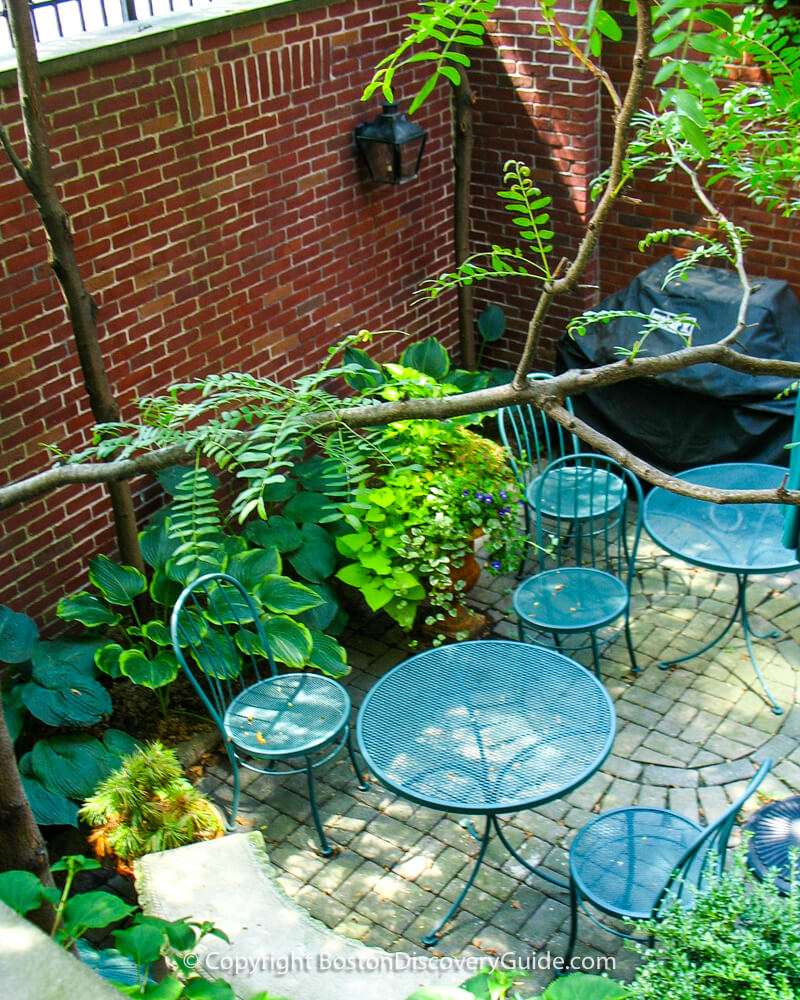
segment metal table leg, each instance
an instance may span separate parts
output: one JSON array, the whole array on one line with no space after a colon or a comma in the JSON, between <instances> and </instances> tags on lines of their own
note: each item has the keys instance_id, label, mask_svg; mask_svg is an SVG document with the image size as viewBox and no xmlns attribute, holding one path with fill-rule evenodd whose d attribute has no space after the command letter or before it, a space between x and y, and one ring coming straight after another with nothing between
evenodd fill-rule
<instances>
[{"instance_id":1,"label":"metal table leg","mask_svg":"<svg viewBox=\"0 0 800 1000\"><path fill-rule=\"evenodd\" d=\"M779 706L768 687L755 657L751 641L751 634L757 638L766 638L778 634L777 630L772 630L762 635L754 632L749 623L746 600L746 589L749 575L736 573L737 595L733 611L723 630L713 639L695 652L680 657L658 662L659 669L666 669L672 665L684 662L703 654L720 642L729 631L738 617L740 617L747 649L754 670L774 714L781 715L784 710Z\"/></svg>"}]
</instances>

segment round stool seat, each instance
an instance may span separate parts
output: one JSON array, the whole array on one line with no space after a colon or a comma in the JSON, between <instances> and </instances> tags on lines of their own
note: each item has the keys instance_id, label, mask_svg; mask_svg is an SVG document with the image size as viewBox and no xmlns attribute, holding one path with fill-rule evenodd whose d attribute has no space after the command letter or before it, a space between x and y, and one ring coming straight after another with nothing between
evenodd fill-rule
<instances>
[{"instance_id":1,"label":"round stool seat","mask_svg":"<svg viewBox=\"0 0 800 1000\"><path fill-rule=\"evenodd\" d=\"M224 723L226 732L237 749L254 757L289 757L311 753L337 737L348 723L351 707L349 695L338 682L321 674L283 674L260 681L245 690L232 701L225 714Z\"/></svg>"},{"instance_id":2,"label":"round stool seat","mask_svg":"<svg viewBox=\"0 0 800 1000\"><path fill-rule=\"evenodd\" d=\"M751 833L748 849L748 861L757 878L763 879L770 868L778 868L778 874L775 885L782 894L789 894L791 872L789 854L791 848L800 848L800 796L795 796L787 799L771 802L754 813L746 823L745 830Z\"/></svg>"}]
</instances>

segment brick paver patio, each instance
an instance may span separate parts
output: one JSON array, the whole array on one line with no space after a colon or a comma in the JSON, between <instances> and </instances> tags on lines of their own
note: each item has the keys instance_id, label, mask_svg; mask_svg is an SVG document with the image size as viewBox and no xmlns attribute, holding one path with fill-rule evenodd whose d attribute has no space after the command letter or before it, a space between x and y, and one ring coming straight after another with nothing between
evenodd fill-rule
<instances>
[{"instance_id":1,"label":"brick paver patio","mask_svg":"<svg viewBox=\"0 0 800 1000\"><path fill-rule=\"evenodd\" d=\"M619 725L612 753L599 773L563 800L504 819L508 840L528 859L564 876L570 839L596 812L631 804L666 806L703 821L713 820L738 795L764 755L776 762L761 791L763 797L782 797L800 792L800 711L797 707L800 664L800 574L753 578L749 591L753 625L764 632L768 623L781 630L780 637L753 641L761 668L785 715L774 716L753 673L739 625L707 654L662 672L656 662L698 648L721 628L735 598L735 578L695 568L669 557L645 538L640 546L632 628L642 672L633 679L623 637L610 643L603 655L604 681L615 702ZM458 894L474 863L477 845L460 816L447 816L400 799L374 781L366 793L358 790L345 754L316 773L319 804L326 831L340 851L328 861L317 855L303 776L273 782L243 771L242 828L262 830L271 860L284 872L280 880L286 892L333 930L387 950L423 954L422 936ZM527 873L494 840L478 879L434 952L444 955L510 955L527 964L534 952L563 954L568 923L568 894ZM345 682L356 706L375 679L411 653L406 635L382 618L352 622L343 638L354 669ZM511 601L515 577L492 578L484 572L468 603L489 613L495 638L517 638ZM637 961L620 940L582 918L577 957L614 956L617 978L630 977ZM213 799L230 801L228 762L221 757L203 780ZM553 976L540 967L521 986L522 995L538 992ZM748 807L752 811L761 803L755 796ZM586 652L575 656L589 665Z\"/></svg>"}]
</instances>

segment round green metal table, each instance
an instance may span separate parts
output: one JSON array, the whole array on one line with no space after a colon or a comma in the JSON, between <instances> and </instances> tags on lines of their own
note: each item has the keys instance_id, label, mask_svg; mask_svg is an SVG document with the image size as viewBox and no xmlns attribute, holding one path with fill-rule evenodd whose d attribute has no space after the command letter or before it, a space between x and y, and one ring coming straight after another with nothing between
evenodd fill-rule
<instances>
[{"instance_id":1,"label":"round green metal table","mask_svg":"<svg viewBox=\"0 0 800 1000\"><path fill-rule=\"evenodd\" d=\"M795 553L783 546L783 514L781 508L774 504L717 504L684 496L656 487L646 497L644 509L644 526L653 539L668 552L689 563L712 570L735 575L737 582L737 596L732 613L722 632L695 652L659 663L662 669L698 656L712 648L726 635L736 620L740 618L749 656L761 686L776 715L783 712L767 686L754 654L750 634L762 639L778 633L774 631L759 636L749 625L746 600L747 579L752 575L791 571L800 568ZM724 489L758 489L777 488L789 471L779 466L753 463L727 463L701 467L685 471L677 477L690 483Z\"/></svg>"},{"instance_id":2,"label":"round green metal table","mask_svg":"<svg viewBox=\"0 0 800 1000\"><path fill-rule=\"evenodd\" d=\"M563 796L587 780L600 767L610 751L616 730L615 710L607 692L594 675L573 660L549 648L507 640L482 640L445 645L419 653L390 670L366 694L356 720L356 737L368 767L382 784L405 799L443 812L487 817L482 835L469 828L480 843L477 859L466 885L437 927L422 939L431 945L462 903L484 859L492 830L515 858L529 870L566 889L568 883L528 863L511 847L499 824L497 816L532 808Z\"/></svg>"}]
</instances>

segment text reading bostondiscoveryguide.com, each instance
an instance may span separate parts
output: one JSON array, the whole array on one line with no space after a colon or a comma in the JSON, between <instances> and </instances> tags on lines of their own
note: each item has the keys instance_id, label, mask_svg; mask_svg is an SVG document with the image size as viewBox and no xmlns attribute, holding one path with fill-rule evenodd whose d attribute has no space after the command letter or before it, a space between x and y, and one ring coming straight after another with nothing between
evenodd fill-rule
<instances>
[{"instance_id":1,"label":"text reading bostondiscoveryguide.com","mask_svg":"<svg viewBox=\"0 0 800 1000\"><path fill-rule=\"evenodd\" d=\"M561 972L565 970L563 957L546 952L534 952L522 957L512 952L502 953L491 957L483 956L437 957L399 953L368 953L347 956L324 953L274 955L270 954L232 955L216 951L209 951L201 956L190 955L185 958L189 967L201 969L214 977L229 975L245 977L264 972L272 974L277 978L304 973L388 973L395 972L434 973L452 972L455 981L482 971L498 969L531 973L539 970ZM613 972L615 968L614 956L584 956L573 958L569 971L600 974Z\"/></svg>"}]
</instances>

